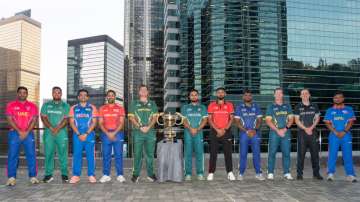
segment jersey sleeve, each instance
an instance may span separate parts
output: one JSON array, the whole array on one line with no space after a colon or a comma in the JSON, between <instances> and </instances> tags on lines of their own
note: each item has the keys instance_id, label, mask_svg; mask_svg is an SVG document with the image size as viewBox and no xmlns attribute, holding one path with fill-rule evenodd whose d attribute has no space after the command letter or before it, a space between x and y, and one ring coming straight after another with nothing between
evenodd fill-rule
<instances>
[{"instance_id":1,"label":"jersey sleeve","mask_svg":"<svg viewBox=\"0 0 360 202\"><path fill-rule=\"evenodd\" d=\"M349 106L348 111L349 111L348 116L348 120L351 121L355 121L356 119L355 113L354 112L351 106L350 108Z\"/></svg>"},{"instance_id":2,"label":"jersey sleeve","mask_svg":"<svg viewBox=\"0 0 360 202\"><path fill-rule=\"evenodd\" d=\"M103 118L104 114L103 111L104 113L103 108L104 110L104 106L101 106L98 111L98 116L99 118Z\"/></svg>"},{"instance_id":3,"label":"jersey sleeve","mask_svg":"<svg viewBox=\"0 0 360 202\"><path fill-rule=\"evenodd\" d=\"M295 107L294 112L294 116L298 117L299 115L300 117L300 104L297 104Z\"/></svg>"},{"instance_id":4,"label":"jersey sleeve","mask_svg":"<svg viewBox=\"0 0 360 202\"><path fill-rule=\"evenodd\" d=\"M71 107L69 111L68 117L73 118L74 118L74 111L75 105L71 106Z\"/></svg>"},{"instance_id":5,"label":"jersey sleeve","mask_svg":"<svg viewBox=\"0 0 360 202\"><path fill-rule=\"evenodd\" d=\"M129 107L128 116L131 117L131 116L134 117L135 115L135 103L133 102L132 101Z\"/></svg>"},{"instance_id":6,"label":"jersey sleeve","mask_svg":"<svg viewBox=\"0 0 360 202\"><path fill-rule=\"evenodd\" d=\"M210 103L207 110L208 112L208 114L210 114L214 113L214 110L213 103Z\"/></svg>"},{"instance_id":7,"label":"jersey sleeve","mask_svg":"<svg viewBox=\"0 0 360 202\"><path fill-rule=\"evenodd\" d=\"M202 105L202 118L204 118L208 117L208 112L206 106Z\"/></svg>"},{"instance_id":8,"label":"jersey sleeve","mask_svg":"<svg viewBox=\"0 0 360 202\"><path fill-rule=\"evenodd\" d=\"M64 103L64 109L65 107L64 111L65 109L64 118L68 118L69 116L70 109L70 105L68 103Z\"/></svg>"},{"instance_id":9,"label":"jersey sleeve","mask_svg":"<svg viewBox=\"0 0 360 202\"><path fill-rule=\"evenodd\" d=\"M119 109L119 115L124 117L126 113L125 110L126 109L122 106L119 107L120 111Z\"/></svg>"},{"instance_id":10,"label":"jersey sleeve","mask_svg":"<svg viewBox=\"0 0 360 202\"><path fill-rule=\"evenodd\" d=\"M92 109L92 117L95 118L99 117L99 114L97 108L93 105L91 105Z\"/></svg>"},{"instance_id":11,"label":"jersey sleeve","mask_svg":"<svg viewBox=\"0 0 360 202\"><path fill-rule=\"evenodd\" d=\"M322 115L321 114L321 113L317 104L314 104L315 111L315 115L318 116Z\"/></svg>"},{"instance_id":12,"label":"jersey sleeve","mask_svg":"<svg viewBox=\"0 0 360 202\"><path fill-rule=\"evenodd\" d=\"M47 103L44 103L41 108L40 115L43 116L48 116L47 111Z\"/></svg>"},{"instance_id":13,"label":"jersey sleeve","mask_svg":"<svg viewBox=\"0 0 360 202\"><path fill-rule=\"evenodd\" d=\"M261 109L257 104L256 107L256 116L257 118L261 118L263 115Z\"/></svg>"},{"instance_id":14,"label":"jersey sleeve","mask_svg":"<svg viewBox=\"0 0 360 202\"><path fill-rule=\"evenodd\" d=\"M265 116L266 119L272 119L273 117L273 110L272 105L268 105Z\"/></svg>"},{"instance_id":15,"label":"jersey sleeve","mask_svg":"<svg viewBox=\"0 0 360 202\"><path fill-rule=\"evenodd\" d=\"M153 100L152 103L152 108L151 106L152 115L157 115L158 113L158 108L155 102Z\"/></svg>"},{"instance_id":16,"label":"jersey sleeve","mask_svg":"<svg viewBox=\"0 0 360 202\"><path fill-rule=\"evenodd\" d=\"M38 108L34 103L31 111L31 116L34 117L38 117L39 113L39 112Z\"/></svg>"},{"instance_id":17,"label":"jersey sleeve","mask_svg":"<svg viewBox=\"0 0 360 202\"><path fill-rule=\"evenodd\" d=\"M6 116L13 116L14 114L14 113L12 109L11 103L8 103L6 107L6 108L5 112Z\"/></svg>"},{"instance_id":18,"label":"jersey sleeve","mask_svg":"<svg viewBox=\"0 0 360 202\"><path fill-rule=\"evenodd\" d=\"M327 110L324 118L324 122L331 122L333 117L332 118L331 110L332 112L331 108Z\"/></svg>"},{"instance_id":19,"label":"jersey sleeve","mask_svg":"<svg viewBox=\"0 0 360 202\"><path fill-rule=\"evenodd\" d=\"M292 109L291 105L289 103L287 108L288 116L293 116L294 115Z\"/></svg>"},{"instance_id":20,"label":"jersey sleeve","mask_svg":"<svg viewBox=\"0 0 360 202\"><path fill-rule=\"evenodd\" d=\"M236 118L240 119L241 113L241 106L240 108L241 104L240 103L237 107L236 105L235 114L234 113L235 117Z\"/></svg>"},{"instance_id":21,"label":"jersey sleeve","mask_svg":"<svg viewBox=\"0 0 360 202\"><path fill-rule=\"evenodd\" d=\"M229 104L228 111L230 114L234 114L234 105L230 102Z\"/></svg>"}]
</instances>

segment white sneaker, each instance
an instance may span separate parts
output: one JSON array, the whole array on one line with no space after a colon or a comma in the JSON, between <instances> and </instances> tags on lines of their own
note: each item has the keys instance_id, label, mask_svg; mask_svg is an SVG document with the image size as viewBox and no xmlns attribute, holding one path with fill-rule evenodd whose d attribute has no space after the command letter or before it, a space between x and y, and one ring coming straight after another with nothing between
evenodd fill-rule
<instances>
[{"instance_id":1,"label":"white sneaker","mask_svg":"<svg viewBox=\"0 0 360 202\"><path fill-rule=\"evenodd\" d=\"M117 178L117 181L121 182L119 183L124 183L126 180L123 175L119 175Z\"/></svg>"},{"instance_id":2,"label":"white sneaker","mask_svg":"<svg viewBox=\"0 0 360 202\"><path fill-rule=\"evenodd\" d=\"M185 177L185 181L191 181L191 175L186 175Z\"/></svg>"},{"instance_id":3,"label":"white sneaker","mask_svg":"<svg viewBox=\"0 0 360 202\"><path fill-rule=\"evenodd\" d=\"M205 179L203 175L198 175L197 178L199 181L203 181Z\"/></svg>"},{"instance_id":4,"label":"white sneaker","mask_svg":"<svg viewBox=\"0 0 360 202\"><path fill-rule=\"evenodd\" d=\"M288 180L293 180L293 178L290 173L286 173L284 176L285 179Z\"/></svg>"},{"instance_id":5,"label":"white sneaker","mask_svg":"<svg viewBox=\"0 0 360 202\"><path fill-rule=\"evenodd\" d=\"M6 186L15 186L16 183L16 179L13 177L12 177L8 179L6 183Z\"/></svg>"},{"instance_id":6,"label":"white sneaker","mask_svg":"<svg viewBox=\"0 0 360 202\"><path fill-rule=\"evenodd\" d=\"M231 181L237 180L236 179L234 175L233 172L229 172L227 176L227 178Z\"/></svg>"},{"instance_id":7,"label":"white sneaker","mask_svg":"<svg viewBox=\"0 0 360 202\"><path fill-rule=\"evenodd\" d=\"M329 181L334 181L334 174L330 173L329 172L327 179Z\"/></svg>"},{"instance_id":8,"label":"white sneaker","mask_svg":"<svg viewBox=\"0 0 360 202\"><path fill-rule=\"evenodd\" d=\"M30 179L30 183L33 184L38 184L41 182L35 177L31 177Z\"/></svg>"},{"instance_id":9,"label":"white sneaker","mask_svg":"<svg viewBox=\"0 0 360 202\"><path fill-rule=\"evenodd\" d=\"M213 181L214 177L214 174L213 173L209 173L207 177L208 182L209 181Z\"/></svg>"},{"instance_id":10,"label":"white sneaker","mask_svg":"<svg viewBox=\"0 0 360 202\"><path fill-rule=\"evenodd\" d=\"M243 181L244 177L243 179L243 175L240 174L237 176L237 180L242 181Z\"/></svg>"},{"instance_id":11,"label":"white sneaker","mask_svg":"<svg viewBox=\"0 0 360 202\"><path fill-rule=\"evenodd\" d=\"M350 175L346 177L346 180L350 182L354 182L353 183L357 182L357 178L355 176L351 175Z\"/></svg>"},{"instance_id":12,"label":"white sneaker","mask_svg":"<svg viewBox=\"0 0 360 202\"><path fill-rule=\"evenodd\" d=\"M258 179L260 181L264 181L265 179L261 173L257 174L256 173L255 178Z\"/></svg>"},{"instance_id":13,"label":"white sneaker","mask_svg":"<svg viewBox=\"0 0 360 202\"><path fill-rule=\"evenodd\" d=\"M103 175L100 179L100 181L99 179L100 183L105 183L111 181L111 177L106 175Z\"/></svg>"},{"instance_id":14,"label":"white sneaker","mask_svg":"<svg viewBox=\"0 0 360 202\"><path fill-rule=\"evenodd\" d=\"M267 178L269 180L274 180L274 174L272 173L268 173Z\"/></svg>"}]
</instances>

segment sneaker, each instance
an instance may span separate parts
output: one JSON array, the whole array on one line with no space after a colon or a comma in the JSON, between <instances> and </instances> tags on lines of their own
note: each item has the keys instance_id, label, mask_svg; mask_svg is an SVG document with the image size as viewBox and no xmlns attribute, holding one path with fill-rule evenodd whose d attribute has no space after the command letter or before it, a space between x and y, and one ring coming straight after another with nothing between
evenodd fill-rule
<instances>
[{"instance_id":1,"label":"sneaker","mask_svg":"<svg viewBox=\"0 0 360 202\"><path fill-rule=\"evenodd\" d=\"M106 175L104 175L100 178L99 182L101 183L105 183L111 181L111 177Z\"/></svg>"},{"instance_id":2,"label":"sneaker","mask_svg":"<svg viewBox=\"0 0 360 202\"><path fill-rule=\"evenodd\" d=\"M199 181L204 181L205 179L203 175L198 175L197 178Z\"/></svg>"},{"instance_id":3,"label":"sneaker","mask_svg":"<svg viewBox=\"0 0 360 202\"><path fill-rule=\"evenodd\" d=\"M214 174L213 173L209 173L207 177L207 181L213 181L214 178Z\"/></svg>"},{"instance_id":4,"label":"sneaker","mask_svg":"<svg viewBox=\"0 0 360 202\"><path fill-rule=\"evenodd\" d=\"M322 180L323 180L323 178L319 173L318 175L314 175L313 178L313 179Z\"/></svg>"},{"instance_id":5,"label":"sneaker","mask_svg":"<svg viewBox=\"0 0 360 202\"><path fill-rule=\"evenodd\" d=\"M47 175L47 177L46 175L42 181L45 183L49 183L55 179L50 175Z\"/></svg>"},{"instance_id":6,"label":"sneaker","mask_svg":"<svg viewBox=\"0 0 360 202\"><path fill-rule=\"evenodd\" d=\"M71 184L75 184L79 182L80 181L80 177L78 176L72 176L69 182Z\"/></svg>"},{"instance_id":7,"label":"sneaker","mask_svg":"<svg viewBox=\"0 0 360 202\"><path fill-rule=\"evenodd\" d=\"M285 179L288 180L293 180L293 178L290 173L286 173L284 176Z\"/></svg>"},{"instance_id":8,"label":"sneaker","mask_svg":"<svg viewBox=\"0 0 360 202\"><path fill-rule=\"evenodd\" d=\"M123 175L119 175L117 178L117 181L121 182L119 183L124 183L126 180Z\"/></svg>"},{"instance_id":9,"label":"sneaker","mask_svg":"<svg viewBox=\"0 0 360 202\"><path fill-rule=\"evenodd\" d=\"M96 183L97 180L96 179L94 176L89 176L88 179L90 183Z\"/></svg>"},{"instance_id":10,"label":"sneaker","mask_svg":"<svg viewBox=\"0 0 360 202\"><path fill-rule=\"evenodd\" d=\"M16 182L16 179L13 177L11 177L7 180L6 185L7 186L15 186Z\"/></svg>"},{"instance_id":11,"label":"sneaker","mask_svg":"<svg viewBox=\"0 0 360 202\"><path fill-rule=\"evenodd\" d=\"M151 182L156 182L157 180L156 176L154 175L152 176L148 176L147 179Z\"/></svg>"},{"instance_id":12,"label":"sneaker","mask_svg":"<svg viewBox=\"0 0 360 202\"><path fill-rule=\"evenodd\" d=\"M131 179L132 182L134 183L138 183L139 179L139 176L137 176L133 175Z\"/></svg>"},{"instance_id":13,"label":"sneaker","mask_svg":"<svg viewBox=\"0 0 360 202\"><path fill-rule=\"evenodd\" d=\"M256 173L255 178L260 181L264 181L265 179L261 173L257 174Z\"/></svg>"},{"instance_id":14,"label":"sneaker","mask_svg":"<svg viewBox=\"0 0 360 202\"><path fill-rule=\"evenodd\" d=\"M33 184L38 184L39 182L39 180L35 177L31 177L30 179L30 183Z\"/></svg>"},{"instance_id":15,"label":"sneaker","mask_svg":"<svg viewBox=\"0 0 360 202\"><path fill-rule=\"evenodd\" d=\"M297 178L295 179L299 180L303 180L303 176L301 175L297 175Z\"/></svg>"},{"instance_id":16,"label":"sneaker","mask_svg":"<svg viewBox=\"0 0 360 202\"><path fill-rule=\"evenodd\" d=\"M67 175L63 175L61 176L62 180L63 183L68 183L69 181L69 179Z\"/></svg>"},{"instance_id":17,"label":"sneaker","mask_svg":"<svg viewBox=\"0 0 360 202\"><path fill-rule=\"evenodd\" d=\"M274 180L274 174L273 173L269 173L267 176L267 179L270 180Z\"/></svg>"},{"instance_id":18,"label":"sneaker","mask_svg":"<svg viewBox=\"0 0 360 202\"><path fill-rule=\"evenodd\" d=\"M242 181L244 179L242 174L240 174L237 176L237 180Z\"/></svg>"},{"instance_id":19,"label":"sneaker","mask_svg":"<svg viewBox=\"0 0 360 202\"><path fill-rule=\"evenodd\" d=\"M357 178L356 177L352 175L348 175L346 178L346 180L353 183L357 182Z\"/></svg>"},{"instance_id":20,"label":"sneaker","mask_svg":"<svg viewBox=\"0 0 360 202\"><path fill-rule=\"evenodd\" d=\"M233 172L229 172L227 176L227 178L231 181L237 180L236 179L234 175Z\"/></svg>"},{"instance_id":21,"label":"sneaker","mask_svg":"<svg viewBox=\"0 0 360 202\"><path fill-rule=\"evenodd\" d=\"M185 177L185 181L191 181L191 175L186 175Z\"/></svg>"},{"instance_id":22,"label":"sneaker","mask_svg":"<svg viewBox=\"0 0 360 202\"><path fill-rule=\"evenodd\" d=\"M327 180L330 181L334 181L334 175L330 173L331 174L328 174Z\"/></svg>"}]
</instances>

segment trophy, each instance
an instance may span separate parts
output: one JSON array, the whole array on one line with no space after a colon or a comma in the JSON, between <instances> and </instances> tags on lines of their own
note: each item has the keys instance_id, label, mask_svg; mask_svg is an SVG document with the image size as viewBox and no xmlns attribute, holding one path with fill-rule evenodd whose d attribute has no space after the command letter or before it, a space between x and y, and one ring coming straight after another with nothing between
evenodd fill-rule
<instances>
[{"instance_id":1,"label":"trophy","mask_svg":"<svg viewBox=\"0 0 360 202\"><path fill-rule=\"evenodd\" d=\"M172 128L175 126L179 126L183 124L185 118L179 113L177 112L174 114L169 113L171 112L166 113L162 112L158 115L157 122L159 125L164 127L163 131L165 139L164 142L165 142L169 141L174 142L174 139L176 143L176 131ZM162 123L158 120L162 119L163 122Z\"/></svg>"}]
</instances>

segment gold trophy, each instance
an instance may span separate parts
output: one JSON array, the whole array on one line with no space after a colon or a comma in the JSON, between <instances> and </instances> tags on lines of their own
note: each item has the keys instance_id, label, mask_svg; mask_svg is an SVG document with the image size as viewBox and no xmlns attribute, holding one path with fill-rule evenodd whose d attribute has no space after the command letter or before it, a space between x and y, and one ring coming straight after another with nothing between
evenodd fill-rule
<instances>
[{"instance_id":1,"label":"gold trophy","mask_svg":"<svg viewBox=\"0 0 360 202\"><path fill-rule=\"evenodd\" d=\"M163 131L165 139L164 142L165 142L169 141L174 142L174 139L176 143L176 131L172 128L175 126L179 126L183 124L185 118L179 113L177 111L175 114L171 114L170 112L167 113L161 112L158 117L157 120L157 124L164 127ZM163 122L162 123L158 120L161 120L161 118Z\"/></svg>"}]
</instances>

